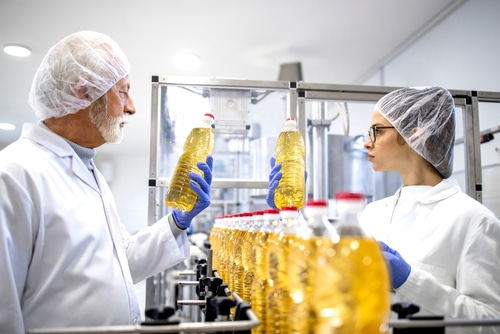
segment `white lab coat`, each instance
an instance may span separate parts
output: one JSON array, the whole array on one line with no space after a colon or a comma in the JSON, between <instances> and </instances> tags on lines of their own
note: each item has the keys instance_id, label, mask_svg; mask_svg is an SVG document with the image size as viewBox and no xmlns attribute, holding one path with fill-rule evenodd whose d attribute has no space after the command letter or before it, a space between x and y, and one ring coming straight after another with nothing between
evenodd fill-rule
<instances>
[{"instance_id":1,"label":"white lab coat","mask_svg":"<svg viewBox=\"0 0 500 334\"><path fill-rule=\"evenodd\" d=\"M454 180L446 179L434 187L422 186L414 186L404 187L393 196L369 204L361 214L360 222L364 229L378 240L386 242L390 247L398 251L411 266L411 272L406 282L396 290L394 300L411 302L420 306L420 315L425 314L442 315L448 318L500 318L500 223L491 211L461 191ZM474 327L448 327L445 333L500 333L500 328L485 327L481 329Z\"/></svg>"},{"instance_id":2,"label":"white lab coat","mask_svg":"<svg viewBox=\"0 0 500 334\"><path fill-rule=\"evenodd\" d=\"M44 128L33 124L26 124L23 129L21 138L0 152L0 283L0 333L23 333L30 328L77 326L125 325L139 323L141 319L139 305L134 292L134 284L182 261L189 255L189 243L185 232L175 238L168 222L168 216L132 236L125 230L120 222L112 194L102 175L95 169L97 184L92 174L64 139Z\"/></svg>"}]
</instances>

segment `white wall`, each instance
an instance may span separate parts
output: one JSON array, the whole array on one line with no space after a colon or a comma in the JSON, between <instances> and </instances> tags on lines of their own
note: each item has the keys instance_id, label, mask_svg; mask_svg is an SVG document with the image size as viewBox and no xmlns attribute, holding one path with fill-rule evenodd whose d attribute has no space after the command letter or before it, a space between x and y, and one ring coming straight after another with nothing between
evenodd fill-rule
<instances>
[{"instance_id":1,"label":"white wall","mask_svg":"<svg viewBox=\"0 0 500 334\"><path fill-rule=\"evenodd\" d=\"M401 86L421 86L436 85L451 89L457 89L500 92L500 39L497 35L500 31L500 0L468 0L451 15L436 26L429 32L392 60L371 77L365 84L372 85ZM495 135L495 140L481 145L481 150L483 173L483 203L500 216L500 183L496 181L500 175L500 133ZM480 131L500 126L500 104L480 103L479 107ZM463 161L458 161L455 165L454 175L458 178L463 177ZM463 149L457 145L456 160L462 159ZM462 121L458 118L457 123Z\"/></svg>"},{"instance_id":2,"label":"white wall","mask_svg":"<svg viewBox=\"0 0 500 334\"><path fill-rule=\"evenodd\" d=\"M384 67L382 76L384 82L381 82L381 70L369 80L365 84L397 86L439 85L451 89L483 90L490 91L500 91L500 68L499 64L500 42L498 35L500 31L500 23L497 19L500 15L500 0L468 0L451 15L436 26L429 32Z\"/></svg>"}]
</instances>

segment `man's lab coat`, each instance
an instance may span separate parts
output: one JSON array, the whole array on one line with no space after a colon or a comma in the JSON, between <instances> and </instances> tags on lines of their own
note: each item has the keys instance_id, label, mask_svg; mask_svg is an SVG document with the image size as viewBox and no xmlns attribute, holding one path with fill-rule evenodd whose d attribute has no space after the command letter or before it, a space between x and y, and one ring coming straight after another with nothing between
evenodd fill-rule
<instances>
[{"instance_id":1,"label":"man's lab coat","mask_svg":"<svg viewBox=\"0 0 500 334\"><path fill-rule=\"evenodd\" d=\"M189 255L189 243L185 232L174 238L167 217L131 236L120 222L113 196L101 173L94 168L95 177L65 140L47 129L33 124L26 124L23 129L21 138L0 152L0 329L0 333L22 333L31 328L75 326L93 326L139 324L141 319L139 305L134 292L134 284L182 261Z\"/></svg>"}]
</instances>

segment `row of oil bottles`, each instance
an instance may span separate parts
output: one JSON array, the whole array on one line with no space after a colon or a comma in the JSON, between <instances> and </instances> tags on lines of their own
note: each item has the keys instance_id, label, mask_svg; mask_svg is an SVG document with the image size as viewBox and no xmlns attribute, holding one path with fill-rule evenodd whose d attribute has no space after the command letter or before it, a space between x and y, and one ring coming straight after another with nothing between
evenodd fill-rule
<instances>
[{"instance_id":1,"label":"row of oil bottles","mask_svg":"<svg viewBox=\"0 0 500 334\"><path fill-rule=\"evenodd\" d=\"M279 210L271 209L222 217L218 217L210 233L210 241L213 251L213 267L230 288L250 304L253 311L260 320L260 325L251 333L343 333L347 334L366 333L387 333L390 310L389 276L387 266L377 242L372 238L364 234L357 221L357 216L366 202L361 194L341 193L336 196L337 216L333 222L328 217L328 203L321 200L309 200L301 212L294 207L283 207Z\"/></svg>"}]
</instances>

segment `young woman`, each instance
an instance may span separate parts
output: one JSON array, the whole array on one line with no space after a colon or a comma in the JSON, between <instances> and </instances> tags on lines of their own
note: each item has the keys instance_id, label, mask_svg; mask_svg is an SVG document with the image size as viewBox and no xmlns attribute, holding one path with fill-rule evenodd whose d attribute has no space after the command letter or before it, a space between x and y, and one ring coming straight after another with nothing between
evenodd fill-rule
<instances>
[{"instance_id":1,"label":"young woman","mask_svg":"<svg viewBox=\"0 0 500 334\"><path fill-rule=\"evenodd\" d=\"M361 225L380 242L391 271L394 300L411 302L420 306L420 314L442 315L448 318L500 318L500 222L490 210L461 191L455 180L450 177L452 173L455 132L455 114L453 98L447 90L437 87L420 88L402 88L387 94L375 106L368 138L365 144L374 171L396 171L402 177L402 186L393 196L368 204L360 218ZM446 333L500 333L500 327L448 327Z\"/></svg>"}]
</instances>

